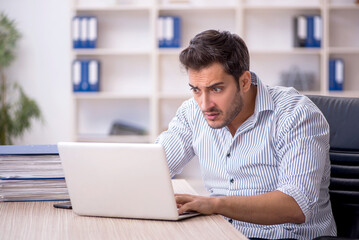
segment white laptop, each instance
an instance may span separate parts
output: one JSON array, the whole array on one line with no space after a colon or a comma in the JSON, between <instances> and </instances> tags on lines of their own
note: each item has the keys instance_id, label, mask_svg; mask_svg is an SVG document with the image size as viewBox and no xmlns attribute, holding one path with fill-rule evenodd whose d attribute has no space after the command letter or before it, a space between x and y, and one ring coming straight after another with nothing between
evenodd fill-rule
<instances>
[{"instance_id":1,"label":"white laptop","mask_svg":"<svg viewBox=\"0 0 359 240\"><path fill-rule=\"evenodd\" d=\"M66 181L73 210L77 215L130 218L172 220L178 220L198 215L198 213L186 214L179 216L174 196L174 193L164 150L161 145L155 144L95 143L60 142L58 145L58 150L63 165Z\"/></svg>"}]
</instances>

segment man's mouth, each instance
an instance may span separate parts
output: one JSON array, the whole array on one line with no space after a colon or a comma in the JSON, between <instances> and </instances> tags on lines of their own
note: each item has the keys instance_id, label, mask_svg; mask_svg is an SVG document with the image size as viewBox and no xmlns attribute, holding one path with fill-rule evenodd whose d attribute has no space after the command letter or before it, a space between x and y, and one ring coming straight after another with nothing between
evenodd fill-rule
<instances>
[{"instance_id":1,"label":"man's mouth","mask_svg":"<svg viewBox=\"0 0 359 240\"><path fill-rule=\"evenodd\" d=\"M204 112L204 114L207 120L213 121L218 117L219 113L220 112Z\"/></svg>"}]
</instances>

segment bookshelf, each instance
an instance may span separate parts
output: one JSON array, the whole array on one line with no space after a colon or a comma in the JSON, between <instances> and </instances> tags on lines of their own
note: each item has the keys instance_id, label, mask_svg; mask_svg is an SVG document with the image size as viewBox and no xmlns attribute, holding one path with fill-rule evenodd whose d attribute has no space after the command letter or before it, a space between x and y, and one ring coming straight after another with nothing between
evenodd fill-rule
<instances>
[{"instance_id":1,"label":"bookshelf","mask_svg":"<svg viewBox=\"0 0 359 240\"><path fill-rule=\"evenodd\" d=\"M251 68L267 85L279 85L281 73L291 71L293 65L300 70L313 74L315 83L310 90L302 93L354 97L359 97L359 82L356 78L359 74L359 70L356 66L359 61L359 6L354 4L355 0L275 0L271 1L259 0L190 0L186 3L168 4L169 0L119 0L115 1L73 0L72 16L96 16L98 20L98 43L96 49L71 49L72 59L98 59L101 63L100 92L90 93L74 93L74 141L127 142L151 142L164 130L182 102L191 97L187 84L188 80L185 71L179 67L178 55L182 49L158 49L157 44L157 17L164 15L172 15L181 17L182 46L185 47L194 35L206 29L220 29L238 33L247 43L251 57ZM322 16L323 31L322 48L293 48L293 16L317 14ZM344 91L336 92L328 91L328 62L330 57L339 57L345 60L345 82ZM147 133L142 136L108 136L112 124L117 119L145 129Z\"/></svg>"}]
</instances>

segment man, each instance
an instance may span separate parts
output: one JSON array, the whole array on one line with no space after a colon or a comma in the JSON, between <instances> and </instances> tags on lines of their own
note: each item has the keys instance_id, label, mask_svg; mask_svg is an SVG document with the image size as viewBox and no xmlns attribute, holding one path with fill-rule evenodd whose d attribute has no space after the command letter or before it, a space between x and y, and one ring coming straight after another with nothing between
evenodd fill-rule
<instances>
[{"instance_id":1,"label":"man","mask_svg":"<svg viewBox=\"0 0 359 240\"><path fill-rule=\"evenodd\" d=\"M168 130L162 133L156 141L164 147L172 176L178 173L195 155L198 157L205 186L210 193L210 197L186 195L177 195L176 200L179 207L179 213L192 210L207 214L221 214L235 227L249 238L282 239L310 239L323 235L336 235L336 228L332 213L328 190L330 176L329 147L329 126L318 108L306 97L291 88L265 86L254 73L249 72L249 55L246 45L240 37L232 33L209 30L196 35L188 47L181 52L180 61L187 71L189 78L189 85L193 93L193 98L184 102L169 125Z\"/></svg>"}]
</instances>

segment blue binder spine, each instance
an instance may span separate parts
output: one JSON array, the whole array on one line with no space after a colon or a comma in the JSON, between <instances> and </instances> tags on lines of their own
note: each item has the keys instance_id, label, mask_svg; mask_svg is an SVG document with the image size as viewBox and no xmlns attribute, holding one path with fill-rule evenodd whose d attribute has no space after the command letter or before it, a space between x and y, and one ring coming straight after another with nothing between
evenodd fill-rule
<instances>
[{"instance_id":1,"label":"blue binder spine","mask_svg":"<svg viewBox=\"0 0 359 240\"><path fill-rule=\"evenodd\" d=\"M80 18L76 16L72 18L72 32L73 44L73 48L81 48L80 33Z\"/></svg>"},{"instance_id":2,"label":"blue binder spine","mask_svg":"<svg viewBox=\"0 0 359 240\"><path fill-rule=\"evenodd\" d=\"M72 64L72 75L73 91L76 92L80 91L80 86L82 79L82 65L80 60L74 60Z\"/></svg>"},{"instance_id":3,"label":"blue binder spine","mask_svg":"<svg viewBox=\"0 0 359 240\"><path fill-rule=\"evenodd\" d=\"M314 47L314 16L309 16L305 17L307 18L307 32L306 45L304 46L309 47Z\"/></svg>"},{"instance_id":4,"label":"blue binder spine","mask_svg":"<svg viewBox=\"0 0 359 240\"><path fill-rule=\"evenodd\" d=\"M87 48L88 40L88 18L86 17L80 17L80 47L83 48Z\"/></svg>"},{"instance_id":5,"label":"blue binder spine","mask_svg":"<svg viewBox=\"0 0 359 240\"><path fill-rule=\"evenodd\" d=\"M88 91L95 92L99 91L100 75L100 64L98 60L90 60L88 63Z\"/></svg>"},{"instance_id":6,"label":"blue binder spine","mask_svg":"<svg viewBox=\"0 0 359 240\"><path fill-rule=\"evenodd\" d=\"M330 59L329 62L329 90L332 91L341 91L343 90L344 80L344 61L341 59Z\"/></svg>"},{"instance_id":7,"label":"blue binder spine","mask_svg":"<svg viewBox=\"0 0 359 240\"><path fill-rule=\"evenodd\" d=\"M96 17L88 17L88 23L87 25L88 29L87 34L88 32L87 41L87 48L96 48L97 44L97 28L98 22Z\"/></svg>"},{"instance_id":8,"label":"blue binder spine","mask_svg":"<svg viewBox=\"0 0 359 240\"><path fill-rule=\"evenodd\" d=\"M172 17L171 16L168 16L164 17L164 47L169 48L171 48L173 43L174 33L174 22Z\"/></svg>"},{"instance_id":9,"label":"blue binder spine","mask_svg":"<svg viewBox=\"0 0 359 240\"><path fill-rule=\"evenodd\" d=\"M158 42L158 46L159 48L163 48L165 46L164 43L164 18L163 16L159 16L157 22L157 26L158 30L157 32Z\"/></svg>"},{"instance_id":10,"label":"blue binder spine","mask_svg":"<svg viewBox=\"0 0 359 240\"><path fill-rule=\"evenodd\" d=\"M173 26L174 24L173 31L174 31L173 36L173 40L172 47L176 48L180 48L181 46L181 18L177 16L173 17Z\"/></svg>"},{"instance_id":11,"label":"blue binder spine","mask_svg":"<svg viewBox=\"0 0 359 240\"><path fill-rule=\"evenodd\" d=\"M81 77L80 90L78 91L88 91L89 86L88 79L88 60L81 60Z\"/></svg>"},{"instance_id":12,"label":"blue binder spine","mask_svg":"<svg viewBox=\"0 0 359 240\"><path fill-rule=\"evenodd\" d=\"M313 46L319 48L321 47L322 33L322 20L321 16L317 15L313 17L313 25L314 29L313 36Z\"/></svg>"}]
</instances>

